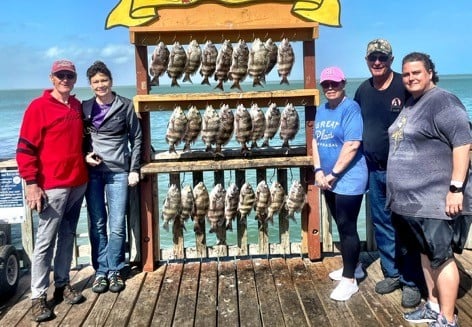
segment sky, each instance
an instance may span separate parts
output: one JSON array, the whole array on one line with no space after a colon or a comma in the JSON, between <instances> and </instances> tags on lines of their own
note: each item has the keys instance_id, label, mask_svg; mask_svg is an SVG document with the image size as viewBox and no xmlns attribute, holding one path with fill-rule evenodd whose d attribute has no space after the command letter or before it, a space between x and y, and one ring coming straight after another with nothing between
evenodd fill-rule
<instances>
[{"instance_id":1,"label":"sky","mask_svg":"<svg viewBox=\"0 0 472 327\"><path fill-rule=\"evenodd\" d=\"M120 0L81 0L75 1L53 0L11 0L2 2L2 12L0 16L0 89L45 88L51 86L48 77L53 60L65 58L72 60L76 65L78 72L77 87L89 86L84 73L95 60L103 60L113 73L114 85L135 85L135 61L134 46L130 43L129 30L123 26L105 30L106 17ZM401 0L384 1L378 0L341 0L341 27L331 27L320 25L319 38L315 40L316 69L318 73L325 67L335 65L341 67L348 79L369 77L369 73L364 59L367 43L374 38L385 38L392 44L394 56L393 70L401 71L401 59L411 51L420 51L430 55L440 76L447 74L472 74L472 61L470 55L472 44L472 25L470 0L456 0L449 2L434 0L413 1ZM302 79L301 65L296 62L291 74L290 79ZM294 44L296 58L300 58L301 42ZM274 70L267 80L279 79Z\"/></svg>"}]
</instances>

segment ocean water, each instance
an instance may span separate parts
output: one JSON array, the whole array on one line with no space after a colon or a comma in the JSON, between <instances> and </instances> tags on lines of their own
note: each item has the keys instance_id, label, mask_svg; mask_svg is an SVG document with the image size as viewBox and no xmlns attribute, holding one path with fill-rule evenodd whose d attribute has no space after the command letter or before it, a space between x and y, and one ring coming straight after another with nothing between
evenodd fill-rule
<instances>
[{"instance_id":1,"label":"ocean water","mask_svg":"<svg viewBox=\"0 0 472 327\"><path fill-rule=\"evenodd\" d=\"M43 91L39 89L28 90L0 90L0 114L4 122L0 130L0 159L14 158L18 134L24 110L32 99L40 95ZM470 117L472 118L472 75L446 75L440 77L439 86L450 91L458 96L466 107ZM153 148L158 152L167 150L168 146L165 141L165 127L172 111L157 111L151 113L151 135ZM197 80L194 84L182 83L180 88L172 88L168 85L162 85L153 89L150 93L185 93L214 92L213 88L206 85L200 85ZM276 82L268 82L264 89L255 89L247 82L242 84L242 88L248 91L280 89L295 89L303 87L303 81L291 81L291 86L281 86ZM158 179L159 199L159 205L162 206L169 184L168 174L161 174ZM292 242L300 241L301 229L300 216L296 214L296 222L290 221L290 238ZM301 128L291 145L304 145L305 139L303 107L297 107L301 122ZM248 218L248 231L249 243L257 243L257 224L252 213ZM192 222L188 221L184 232L185 246L190 247L194 246L194 236ZM136 94L135 86L115 86L114 91L121 95L131 98ZM161 228L160 232L161 242L161 248L172 248L172 233L166 231ZM357 88L363 79L349 79L346 88L347 95L352 98ZM80 100L85 100L92 96L91 88L77 88L73 91ZM78 228L78 234L87 233L87 220L86 209L84 206ZM278 242L278 224L276 218L274 224L269 226L269 234L270 242ZM365 213L361 211L358 227L362 239L365 239ZM255 189L257 183L255 177L255 170L249 169L246 173L246 178ZM299 178L299 169L290 169L288 173L288 188L292 181ZM204 172L204 181L210 191L213 184L213 172ZM187 184L192 184L192 173L182 173L180 177L182 185ZM227 232L227 242L231 245L236 243L236 225L234 222L234 232ZM21 244L19 238L19 226L13 226L14 244L20 248ZM225 171L226 188L235 178L233 171ZM207 233L207 243L210 247L216 243L216 235ZM268 169L267 174L267 181L269 185L275 178L276 171ZM204 149L203 143L200 138L191 149ZM225 148L240 148L233 138ZM277 135L270 144L276 146L282 145ZM87 239L81 239L78 243L88 243ZM268 104L258 104L265 110ZM162 227L162 222L159 215L159 223ZM182 144L176 148L181 151ZM200 108L202 115L204 108ZM325 102L322 96L321 102ZM226 83L225 88L229 89Z\"/></svg>"}]
</instances>

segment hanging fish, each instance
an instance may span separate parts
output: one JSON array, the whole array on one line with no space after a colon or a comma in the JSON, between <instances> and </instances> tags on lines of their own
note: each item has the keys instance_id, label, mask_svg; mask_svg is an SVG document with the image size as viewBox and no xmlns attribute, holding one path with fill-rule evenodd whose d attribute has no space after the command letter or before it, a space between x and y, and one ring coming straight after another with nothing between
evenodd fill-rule
<instances>
[{"instance_id":1,"label":"hanging fish","mask_svg":"<svg viewBox=\"0 0 472 327\"><path fill-rule=\"evenodd\" d=\"M164 202L162 211L163 227L166 231L169 231L169 223L179 217L181 210L181 196L179 188L174 184L172 184L169 189L166 195L166 198Z\"/></svg>"},{"instance_id":2,"label":"hanging fish","mask_svg":"<svg viewBox=\"0 0 472 327\"><path fill-rule=\"evenodd\" d=\"M270 38L265 42L265 46L268 51L267 55L268 59L268 64L266 68L265 72L263 76L261 76L261 81L265 83L265 75L268 75L272 70L276 64L277 63L278 47L276 43Z\"/></svg>"},{"instance_id":3,"label":"hanging fish","mask_svg":"<svg viewBox=\"0 0 472 327\"><path fill-rule=\"evenodd\" d=\"M188 46L186 53L186 64L184 68L184 77L182 82L188 82L192 83L191 76L195 74L201 64L202 58L202 51L200 46L196 40L192 40Z\"/></svg>"},{"instance_id":4,"label":"hanging fish","mask_svg":"<svg viewBox=\"0 0 472 327\"><path fill-rule=\"evenodd\" d=\"M255 199L254 208L257 220L262 224L266 222L268 218L268 209L270 205L271 197L270 191L268 186L265 180L263 180L256 186Z\"/></svg>"},{"instance_id":5,"label":"hanging fish","mask_svg":"<svg viewBox=\"0 0 472 327\"><path fill-rule=\"evenodd\" d=\"M255 199L255 195L254 191L252 187L249 183L245 182L241 188L239 196L238 211L240 214L240 219L243 224L246 224L246 220L254 205Z\"/></svg>"},{"instance_id":6,"label":"hanging fish","mask_svg":"<svg viewBox=\"0 0 472 327\"><path fill-rule=\"evenodd\" d=\"M233 50L232 58L232 62L229 73L229 80L233 81L231 89L237 88L241 91L240 83L244 81L248 73L249 49L247 45L244 40L240 40L237 45Z\"/></svg>"},{"instance_id":7,"label":"hanging fish","mask_svg":"<svg viewBox=\"0 0 472 327\"><path fill-rule=\"evenodd\" d=\"M239 199L239 189L235 183L232 183L228 188L226 193L225 200L225 211L226 229L232 231L232 222L235 218L237 214L238 205Z\"/></svg>"},{"instance_id":8,"label":"hanging fish","mask_svg":"<svg viewBox=\"0 0 472 327\"><path fill-rule=\"evenodd\" d=\"M299 117L298 113L294 107L290 102L285 107L281 114L280 133L280 137L283 141L282 147L289 149L289 141L293 140L298 132L300 123L299 121Z\"/></svg>"},{"instance_id":9,"label":"hanging fish","mask_svg":"<svg viewBox=\"0 0 472 327\"><path fill-rule=\"evenodd\" d=\"M251 138L252 143L251 145L251 149L257 148L257 141L263 138L266 126L266 122L264 113L258 105L254 103L251 107L250 112L252 125Z\"/></svg>"},{"instance_id":10,"label":"hanging fish","mask_svg":"<svg viewBox=\"0 0 472 327\"><path fill-rule=\"evenodd\" d=\"M223 226L225 222L225 214L224 216L226 191L221 184L217 184L210 193L209 200L210 201L207 216L210 223L210 228L209 232L212 233L217 231L219 227Z\"/></svg>"},{"instance_id":11,"label":"hanging fish","mask_svg":"<svg viewBox=\"0 0 472 327\"><path fill-rule=\"evenodd\" d=\"M294 216L295 212L301 212L306 202L306 194L301 183L296 179L292 184L288 193L285 205L288 212L287 217L295 220Z\"/></svg>"},{"instance_id":12,"label":"hanging fish","mask_svg":"<svg viewBox=\"0 0 472 327\"><path fill-rule=\"evenodd\" d=\"M202 127L202 117L199 110L195 106L191 106L186 115L187 121L187 128L185 133L183 139L185 143L183 151L186 152L190 151L191 144L193 144L199 135L201 131Z\"/></svg>"},{"instance_id":13,"label":"hanging fish","mask_svg":"<svg viewBox=\"0 0 472 327\"><path fill-rule=\"evenodd\" d=\"M192 218L194 221L194 232L199 235L204 233L202 225L206 216L208 212L209 204L209 194L207 189L203 182L199 182L193 189L194 205L194 209L192 213Z\"/></svg>"},{"instance_id":14,"label":"hanging fish","mask_svg":"<svg viewBox=\"0 0 472 327\"><path fill-rule=\"evenodd\" d=\"M159 44L155 47L151 56L151 59L149 71L152 78L151 77L150 86L159 86L159 79L166 71L168 67L170 53L167 47L163 42L159 42Z\"/></svg>"},{"instance_id":15,"label":"hanging fish","mask_svg":"<svg viewBox=\"0 0 472 327\"><path fill-rule=\"evenodd\" d=\"M268 64L269 57L268 56L268 50L265 46L263 42L257 37L253 42L250 50L248 62L248 73L253 80L253 87L258 85L262 86L261 80L265 81L265 74Z\"/></svg>"},{"instance_id":16,"label":"hanging fish","mask_svg":"<svg viewBox=\"0 0 472 327\"><path fill-rule=\"evenodd\" d=\"M277 64L278 68L277 67L279 77L282 77L280 84L289 84L288 77L290 75L294 62L295 58L293 49L288 39L284 38L281 42L278 48L277 60Z\"/></svg>"},{"instance_id":17,"label":"hanging fish","mask_svg":"<svg viewBox=\"0 0 472 327\"><path fill-rule=\"evenodd\" d=\"M203 78L201 85L206 84L210 85L209 78L214 74L216 67L216 62L218 51L215 45L209 40L208 40L205 45L202 51L202 61L200 70L200 74Z\"/></svg>"},{"instance_id":18,"label":"hanging fish","mask_svg":"<svg viewBox=\"0 0 472 327\"><path fill-rule=\"evenodd\" d=\"M250 113L245 107L241 104L237 106L235 117L235 123L234 132L236 136L236 140L241 144L241 154L247 154L248 150L246 143L251 139L252 125L251 117Z\"/></svg>"},{"instance_id":19,"label":"hanging fish","mask_svg":"<svg viewBox=\"0 0 472 327\"><path fill-rule=\"evenodd\" d=\"M172 152L176 153L175 146L179 144L183 138L186 132L187 128L187 119L185 114L180 106L176 106L172 114L168 123L166 134L166 141L169 145L169 152L172 153Z\"/></svg>"},{"instance_id":20,"label":"hanging fish","mask_svg":"<svg viewBox=\"0 0 472 327\"><path fill-rule=\"evenodd\" d=\"M285 203L285 198L286 196L285 191L282 185L277 181L273 182L270 188L271 201L268 209L268 213L267 220L271 221L273 224L273 218L274 214L279 213Z\"/></svg>"},{"instance_id":21,"label":"hanging fish","mask_svg":"<svg viewBox=\"0 0 472 327\"><path fill-rule=\"evenodd\" d=\"M180 217L183 227L185 223L190 218L194 209L194 204L193 191L191 186L187 184L188 185L185 185L181 191L181 210Z\"/></svg>"},{"instance_id":22,"label":"hanging fish","mask_svg":"<svg viewBox=\"0 0 472 327\"><path fill-rule=\"evenodd\" d=\"M275 103L271 103L265 113L265 120L266 122L264 134L264 141L261 147L269 147L269 140L270 140L274 137L278 130L280 126L281 117L281 113L276 104Z\"/></svg>"},{"instance_id":23,"label":"hanging fish","mask_svg":"<svg viewBox=\"0 0 472 327\"><path fill-rule=\"evenodd\" d=\"M212 151L212 145L216 143L217 134L219 129L220 121L219 115L212 105L208 105L205 111L203 116L202 127L202 139L206 146L205 151L209 152Z\"/></svg>"},{"instance_id":24,"label":"hanging fish","mask_svg":"<svg viewBox=\"0 0 472 327\"><path fill-rule=\"evenodd\" d=\"M179 79L182 77L187 60L187 56L184 48L180 43L176 41L171 49L169 59L169 64L167 70L167 75L172 79L171 86L180 86L177 81Z\"/></svg>"},{"instance_id":25,"label":"hanging fish","mask_svg":"<svg viewBox=\"0 0 472 327\"><path fill-rule=\"evenodd\" d=\"M232 111L228 105L223 104L220 108L218 113L219 117L219 128L216 137L216 145L215 154L222 155L222 151L221 148L228 143L232 136L234 128L234 115Z\"/></svg>"},{"instance_id":26,"label":"hanging fish","mask_svg":"<svg viewBox=\"0 0 472 327\"><path fill-rule=\"evenodd\" d=\"M232 59L233 48L230 40L225 40L220 49L216 61L216 69L214 77L218 83L215 88L222 89L220 90L224 91L223 83L228 80L228 73L231 65Z\"/></svg>"}]
</instances>

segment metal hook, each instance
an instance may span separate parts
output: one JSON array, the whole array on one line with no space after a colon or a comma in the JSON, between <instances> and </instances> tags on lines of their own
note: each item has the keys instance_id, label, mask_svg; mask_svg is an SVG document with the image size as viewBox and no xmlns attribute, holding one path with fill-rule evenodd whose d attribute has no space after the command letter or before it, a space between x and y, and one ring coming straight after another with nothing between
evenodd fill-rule
<instances>
[{"instance_id":1,"label":"metal hook","mask_svg":"<svg viewBox=\"0 0 472 327\"><path fill-rule=\"evenodd\" d=\"M274 167L273 172L273 173L269 180L270 183L272 184L274 176L276 175L276 170Z\"/></svg>"},{"instance_id":2,"label":"metal hook","mask_svg":"<svg viewBox=\"0 0 472 327\"><path fill-rule=\"evenodd\" d=\"M304 99L302 99L301 104L304 106L308 105L307 104L306 100Z\"/></svg>"},{"instance_id":3,"label":"metal hook","mask_svg":"<svg viewBox=\"0 0 472 327\"><path fill-rule=\"evenodd\" d=\"M290 178L293 182L293 176L292 167L289 168L290 174Z\"/></svg>"}]
</instances>

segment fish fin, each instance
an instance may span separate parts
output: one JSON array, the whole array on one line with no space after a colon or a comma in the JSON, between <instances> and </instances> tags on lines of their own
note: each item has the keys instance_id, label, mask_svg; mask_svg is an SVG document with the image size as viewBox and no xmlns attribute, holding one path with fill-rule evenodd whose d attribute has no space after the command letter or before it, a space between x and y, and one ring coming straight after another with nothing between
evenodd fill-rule
<instances>
[{"instance_id":1,"label":"fish fin","mask_svg":"<svg viewBox=\"0 0 472 327\"><path fill-rule=\"evenodd\" d=\"M264 140L264 141L261 146L261 148L269 147L269 140Z\"/></svg>"},{"instance_id":2,"label":"fish fin","mask_svg":"<svg viewBox=\"0 0 472 327\"><path fill-rule=\"evenodd\" d=\"M165 231L169 232L169 223L170 222L166 221L162 224L164 225L162 226L164 230L167 230Z\"/></svg>"},{"instance_id":3,"label":"fish fin","mask_svg":"<svg viewBox=\"0 0 472 327\"><path fill-rule=\"evenodd\" d=\"M232 221L227 221L226 224L226 230L233 231L232 225Z\"/></svg>"}]
</instances>

